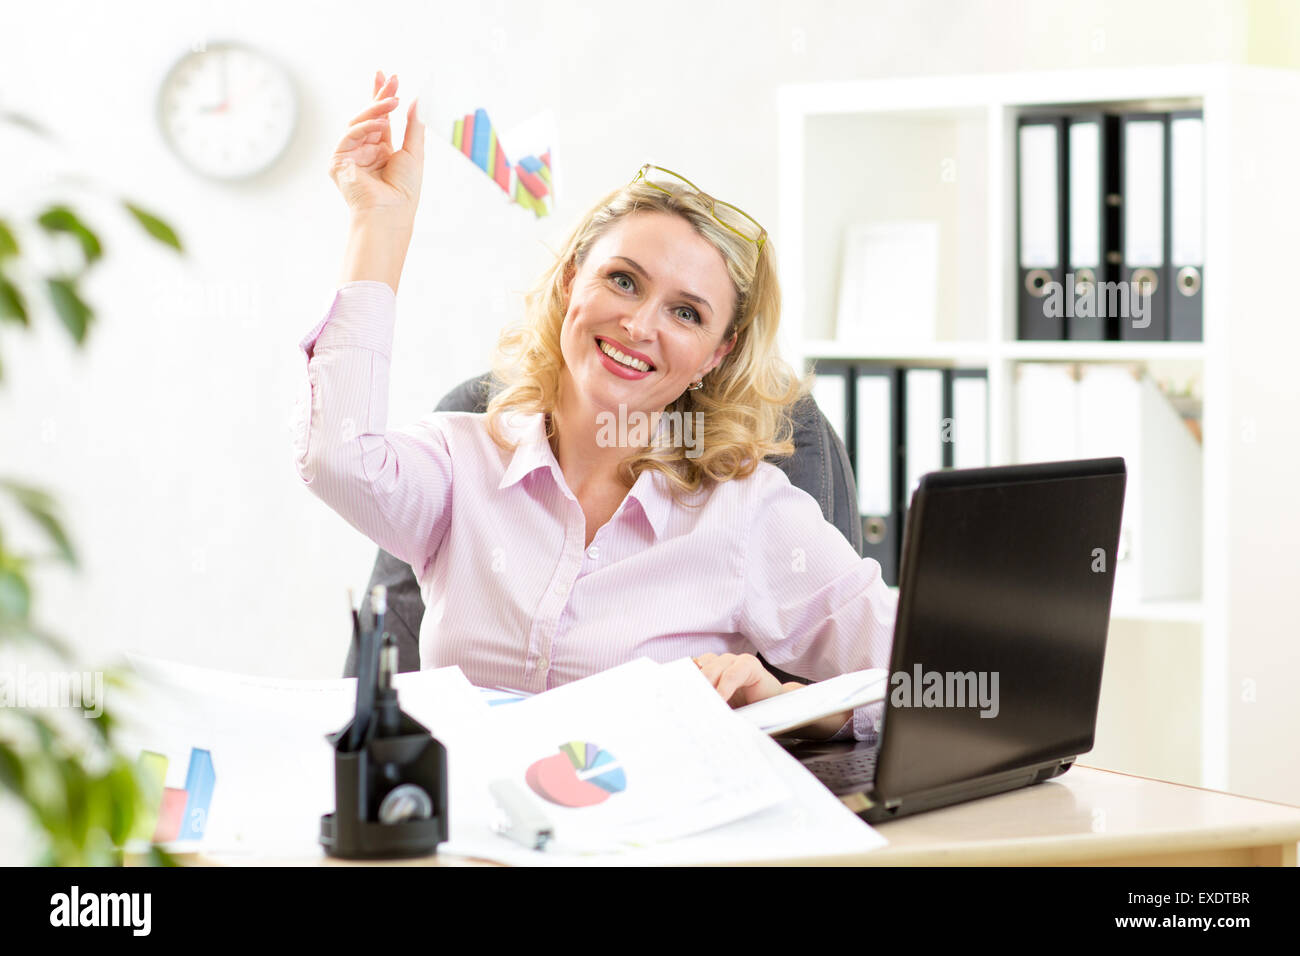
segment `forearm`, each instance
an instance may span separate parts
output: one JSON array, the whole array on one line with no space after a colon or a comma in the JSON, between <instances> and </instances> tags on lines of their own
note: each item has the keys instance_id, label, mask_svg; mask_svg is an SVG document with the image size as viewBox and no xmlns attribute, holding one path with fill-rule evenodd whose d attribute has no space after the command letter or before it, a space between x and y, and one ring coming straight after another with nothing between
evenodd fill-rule
<instances>
[{"instance_id":1,"label":"forearm","mask_svg":"<svg viewBox=\"0 0 1300 956\"><path fill-rule=\"evenodd\" d=\"M295 458L298 475L310 491L386 551L420 571L445 532L450 512L452 464L446 437L433 419L393 430L387 427L388 374L395 317L395 294L383 280L354 280L338 288L325 317L298 343L306 361L306 388L295 410Z\"/></svg>"},{"instance_id":2,"label":"forearm","mask_svg":"<svg viewBox=\"0 0 1300 956\"><path fill-rule=\"evenodd\" d=\"M340 280L340 284L361 280L385 281L396 294L413 230L413 223L408 218L373 214L354 215L350 219Z\"/></svg>"}]
</instances>

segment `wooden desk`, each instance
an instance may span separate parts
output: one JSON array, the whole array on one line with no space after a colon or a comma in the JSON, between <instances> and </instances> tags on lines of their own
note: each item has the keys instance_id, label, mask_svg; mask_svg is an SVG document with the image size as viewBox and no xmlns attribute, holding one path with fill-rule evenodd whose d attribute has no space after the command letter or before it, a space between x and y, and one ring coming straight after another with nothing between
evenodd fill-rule
<instances>
[{"instance_id":1,"label":"wooden desk","mask_svg":"<svg viewBox=\"0 0 1300 956\"><path fill-rule=\"evenodd\" d=\"M1077 765L1061 777L1030 787L878 825L890 845L863 855L772 861L777 864L845 865L1110 865L1296 866L1300 826L1300 808L1256 799ZM236 865L374 865L329 859L322 854L316 858L229 860ZM395 862L399 865L461 865L475 861L438 856ZM194 862L222 864L222 859L198 857Z\"/></svg>"},{"instance_id":2,"label":"wooden desk","mask_svg":"<svg viewBox=\"0 0 1300 956\"><path fill-rule=\"evenodd\" d=\"M1296 866L1300 826L1300 808L1225 793L1077 765L1061 777L1030 787L878 825L878 831L890 841L889 846L857 858L832 861L868 865L1185 865L1228 866L1247 865Z\"/></svg>"}]
</instances>

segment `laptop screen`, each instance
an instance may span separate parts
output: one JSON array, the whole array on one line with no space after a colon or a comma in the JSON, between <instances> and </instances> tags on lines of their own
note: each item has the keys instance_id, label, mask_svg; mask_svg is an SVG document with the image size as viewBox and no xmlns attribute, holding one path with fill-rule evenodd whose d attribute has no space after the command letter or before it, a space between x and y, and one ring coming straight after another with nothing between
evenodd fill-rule
<instances>
[{"instance_id":1,"label":"laptop screen","mask_svg":"<svg viewBox=\"0 0 1300 956\"><path fill-rule=\"evenodd\" d=\"M914 496L905 532L894 651L876 778L877 791L886 796L911 793L1085 752L1092 747L1110 610L1125 483L1123 459L1096 460L942 472L926 475Z\"/></svg>"}]
</instances>

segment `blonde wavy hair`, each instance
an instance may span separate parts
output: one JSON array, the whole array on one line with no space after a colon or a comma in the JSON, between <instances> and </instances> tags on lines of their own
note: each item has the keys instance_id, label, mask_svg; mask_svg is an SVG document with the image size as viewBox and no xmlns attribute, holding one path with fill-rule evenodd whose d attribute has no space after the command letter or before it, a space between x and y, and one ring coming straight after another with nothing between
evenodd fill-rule
<instances>
[{"instance_id":1,"label":"blonde wavy hair","mask_svg":"<svg viewBox=\"0 0 1300 956\"><path fill-rule=\"evenodd\" d=\"M545 413L548 439L555 435L555 420L549 413L556 407L564 362L561 349L561 329L567 312L566 277L581 268L593 244L619 221L637 212L661 212L681 216L723 256L736 296L736 307L719 343L736 334L735 346L705 378L703 388L685 391L663 412L702 413L699 457L689 458L681 445L639 448L620 464L619 477L630 489L640 472L651 468L663 474L677 503L713 483L746 477L755 471L759 461L770 456L784 457L794 454L792 407L812 390L812 372L802 379L778 353L777 336L780 317L780 293L771 238L759 246L721 225L710 212L708 202L684 185L667 192L641 181L608 192L583 215L549 269L525 296L525 318L500 332L491 372L501 390L486 405L487 428L494 442L505 451L518 447L502 434L501 415Z\"/></svg>"}]
</instances>

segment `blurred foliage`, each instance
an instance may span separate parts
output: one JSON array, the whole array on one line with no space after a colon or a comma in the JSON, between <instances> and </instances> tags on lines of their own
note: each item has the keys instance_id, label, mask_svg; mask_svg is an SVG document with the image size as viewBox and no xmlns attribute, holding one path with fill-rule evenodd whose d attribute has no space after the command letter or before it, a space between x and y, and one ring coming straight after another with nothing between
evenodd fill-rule
<instances>
[{"instance_id":1,"label":"blurred foliage","mask_svg":"<svg viewBox=\"0 0 1300 956\"><path fill-rule=\"evenodd\" d=\"M44 849L38 863L46 865L122 865L128 836L141 817L157 811L146 805L148 789L134 761L116 749L117 720L104 701L82 699L84 713L76 714L87 732L74 734L47 709L19 706L0 700L0 791L8 791L23 803L42 836ZM87 273L103 259L104 247L95 229L69 204L55 203L42 210L25 229L17 229L19 219L0 208L0 327L8 323L31 330L37 302L46 302L77 348L83 348L97 315L80 291ZM0 497L8 498L37 529L51 550L48 554L19 553L8 548L4 527L0 523L0 648L38 651L77 672L72 648L34 621L31 569L40 563L59 563L75 569L79 562L54 500L46 491L0 476ZM18 236L30 234L50 246L70 243L80 254L76 267L38 275L31 262L43 258L58 262L56 256L38 256L20 244ZM183 254L181 242L168 224L136 203L121 199L121 208L149 237ZM50 140L51 134L31 118L0 111L0 122ZM175 865L175 860L155 844L129 860L154 865ZM129 675L112 669L104 673L104 686L127 690ZM12 685L16 675L0 675ZM0 354L0 382L5 374Z\"/></svg>"}]
</instances>

